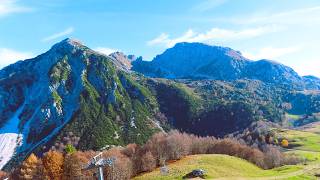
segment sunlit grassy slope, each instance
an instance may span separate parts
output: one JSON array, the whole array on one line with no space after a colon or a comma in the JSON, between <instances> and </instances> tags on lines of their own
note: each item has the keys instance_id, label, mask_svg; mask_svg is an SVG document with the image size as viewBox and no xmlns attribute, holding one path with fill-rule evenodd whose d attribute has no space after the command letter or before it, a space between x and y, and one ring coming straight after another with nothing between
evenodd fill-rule
<instances>
[{"instance_id":1,"label":"sunlit grassy slope","mask_svg":"<svg viewBox=\"0 0 320 180\"><path fill-rule=\"evenodd\" d=\"M180 179L185 175L195 169L203 169L207 171L207 179L218 179L222 180L235 179L259 179L257 180L285 179L292 180L317 179L314 175L320 173L320 123L316 123L308 127L298 130L278 129L274 131L279 135L289 140L290 145L288 149L284 149L285 153L293 153L305 158L307 160L304 164L289 166L285 166L269 170L264 170L244 160L238 158L225 155L199 155L189 156L179 161L169 164L170 172L168 176L161 176L159 168L152 172L144 174L135 178L135 179L140 180L157 179L161 180Z\"/></svg>"},{"instance_id":2,"label":"sunlit grassy slope","mask_svg":"<svg viewBox=\"0 0 320 180\"><path fill-rule=\"evenodd\" d=\"M308 131L307 129L305 130L277 130L277 133L282 136L288 139L289 141L290 147L292 147L292 149L300 150L311 151L320 152L320 135L316 132ZM316 128L313 128L311 129L315 131Z\"/></svg>"},{"instance_id":3,"label":"sunlit grassy slope","mask_svg":"<svg viewBox=\"0 0 320 180\"><path fill-rule=\"evenodd\" d=\"M161 176L159 168L153 171L154 172L147 173L135 178L137 180L150 180L157 179L161 180L182 179L183 176L190 172L194 169L204 169L207 173L207 179L235 179L239 178L246 179L273 179L277 177L281 177L285 179L312 179L312 177L307 175L303 175L303 171L304 169L303 165L285 166L278 168L270 170L264 170L242 159L237 158L232 156L212 154L213 155L197 155L189 156L179 161L173 163L169 165L170 173L166 176Z\"/></svg>"}]
</instances>

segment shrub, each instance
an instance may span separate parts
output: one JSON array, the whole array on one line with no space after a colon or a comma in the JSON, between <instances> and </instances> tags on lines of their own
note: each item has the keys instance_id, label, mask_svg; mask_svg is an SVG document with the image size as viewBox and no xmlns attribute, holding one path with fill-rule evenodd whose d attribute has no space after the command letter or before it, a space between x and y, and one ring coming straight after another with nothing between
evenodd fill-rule
<instances>
[{"instance_id":1,"label":"shrub","mask_svg":"<svg viewBox=\"0 0 320 180\"><path fill-rule=\"evenodd\" d=\"M285 148L286 148L290 145L289 144L288 140L284 139L281 141L281 146Z\"/></svg>"},{"instance_id":2,"label":"shrub","mask_svg":"<svg viewBox=\"0 0 320 180\"><path fill-rule=\"evenodd\" d=\"M274 146L270 145L266 145L263 149L264 149L265 157L264 162L265 160L265 168L270 169L282 165L283 154Z\"/></svg>"},{"instance_id":3,"label":"shrub","mask_svg":"<svg viewBox=\"0 0 320 180\"><path fill-rule=\"evenodd\" d=\"M72 153L76 152L76 148L72 145L71 144L67 144L65 148L65 152L68 154L72 154Z\"/></svg>"}]
</instances>

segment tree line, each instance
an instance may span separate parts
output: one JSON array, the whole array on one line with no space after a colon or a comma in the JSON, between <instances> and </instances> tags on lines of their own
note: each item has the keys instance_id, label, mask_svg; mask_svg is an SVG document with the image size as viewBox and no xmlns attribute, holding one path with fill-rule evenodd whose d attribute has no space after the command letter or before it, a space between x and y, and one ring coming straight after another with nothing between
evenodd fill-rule
<instances>
[{"instance_id":1,"label":"tree line","mask_svg":"<svg viewBox=\"0 0 320 180\"><path fill-rule=\"evenodd\" d=\"M262 150L251 147L233 138L229 138L217 139L213 137L201 137L190 134L184 133L175 130L168 133L159 132L153 135L144 145L130 144L125 147L116 147L103 151L103 158L116 157L114 164L110 167L108 166L104 168L104 174L106 179L129 179L141 173L151 171L167 162L178 160L188 155L203 154L224 154L241 158L255 164L264 169L268 169L288 164L295 164L300 162L301 160L295 156L283 154L275 145L266 145ZM51 150L45 153L40 158L33 154L27 158L17 167L10 172L0 172L0 179L4 177L9 177L9 179L25 180L38 179L44 180L48 179L57 180L64 179L66 180L91 179L95 176L96 170L83 170L83 168L90 160L93 157L99 153L94 151L76 151L70 144L63 152L56 150Z\"/></svg>"}]
</instances>

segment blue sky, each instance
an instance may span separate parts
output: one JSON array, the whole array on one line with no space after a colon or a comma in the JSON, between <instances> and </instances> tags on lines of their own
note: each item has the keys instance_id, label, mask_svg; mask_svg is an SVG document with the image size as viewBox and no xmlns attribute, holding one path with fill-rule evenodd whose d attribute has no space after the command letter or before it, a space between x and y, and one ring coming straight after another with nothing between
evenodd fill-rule
<instances>
[{"instance_id":1,"label":"blue sky","mask_svg":"<svg viewBox=\"0 0 320 180\"><path fill-rule=\"evenodd\" d=\"M320 0L201 0L94 0L0 0L0 68L18 60L35 56L46 51L55 43L67 37L77 38L91 48L107 53L116 50L122 51L129 54L142 55L144 59L151 60L155 55L159 54L176 43L184 41L191 42L195 41L215 45L227 46L240 51L247 57L254 60L265 58L278 61L294 68L299 74L304 75L312 74L320 77Z\"/></svg>"}]
</instances>

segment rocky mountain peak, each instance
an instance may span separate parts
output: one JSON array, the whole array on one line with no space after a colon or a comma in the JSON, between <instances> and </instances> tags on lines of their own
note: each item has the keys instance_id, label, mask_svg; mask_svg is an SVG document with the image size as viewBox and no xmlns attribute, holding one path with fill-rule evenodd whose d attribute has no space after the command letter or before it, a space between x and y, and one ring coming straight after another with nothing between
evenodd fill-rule
<instances>
[{"instance_id":1,"label":"rocky mountain peak","mask_svg":"<svg viewBox=\"0 0 320 180\"><path fill-rule=\"evenodd\" d=\"M61 47L68 46L79 47L84 46L82 42L80 40L69 38L67 38L55 44L54 47Z\"/></svg>"},{"instance_id":2,"label":"rocky mountain peak","mask_svg":"<svg viewBox=\"0 0 320 180\"><path fill-rule=\"evenodd\" d=\"M132 66L132 64L131 63L137 59L135 55L127 55L122 52L114 52L109 55L111 58L115 60L115 64L122 69L126 70L130 70Z\"/></svg>"},{"instance_id":3,"label":"rocky mountain peak","mask_svg":"<svg viewBox=\"0 0 320 180\"><path fill-rule=\"evenodd\" d=\"M75 39L74 39L69 38L65 39L58 43L52 46L52 49L51 47L50 51L54 51L62 53L68 53L73 52L78 49L83 49L85 46L80 41Z\"/></svg>"}]
</instances>

